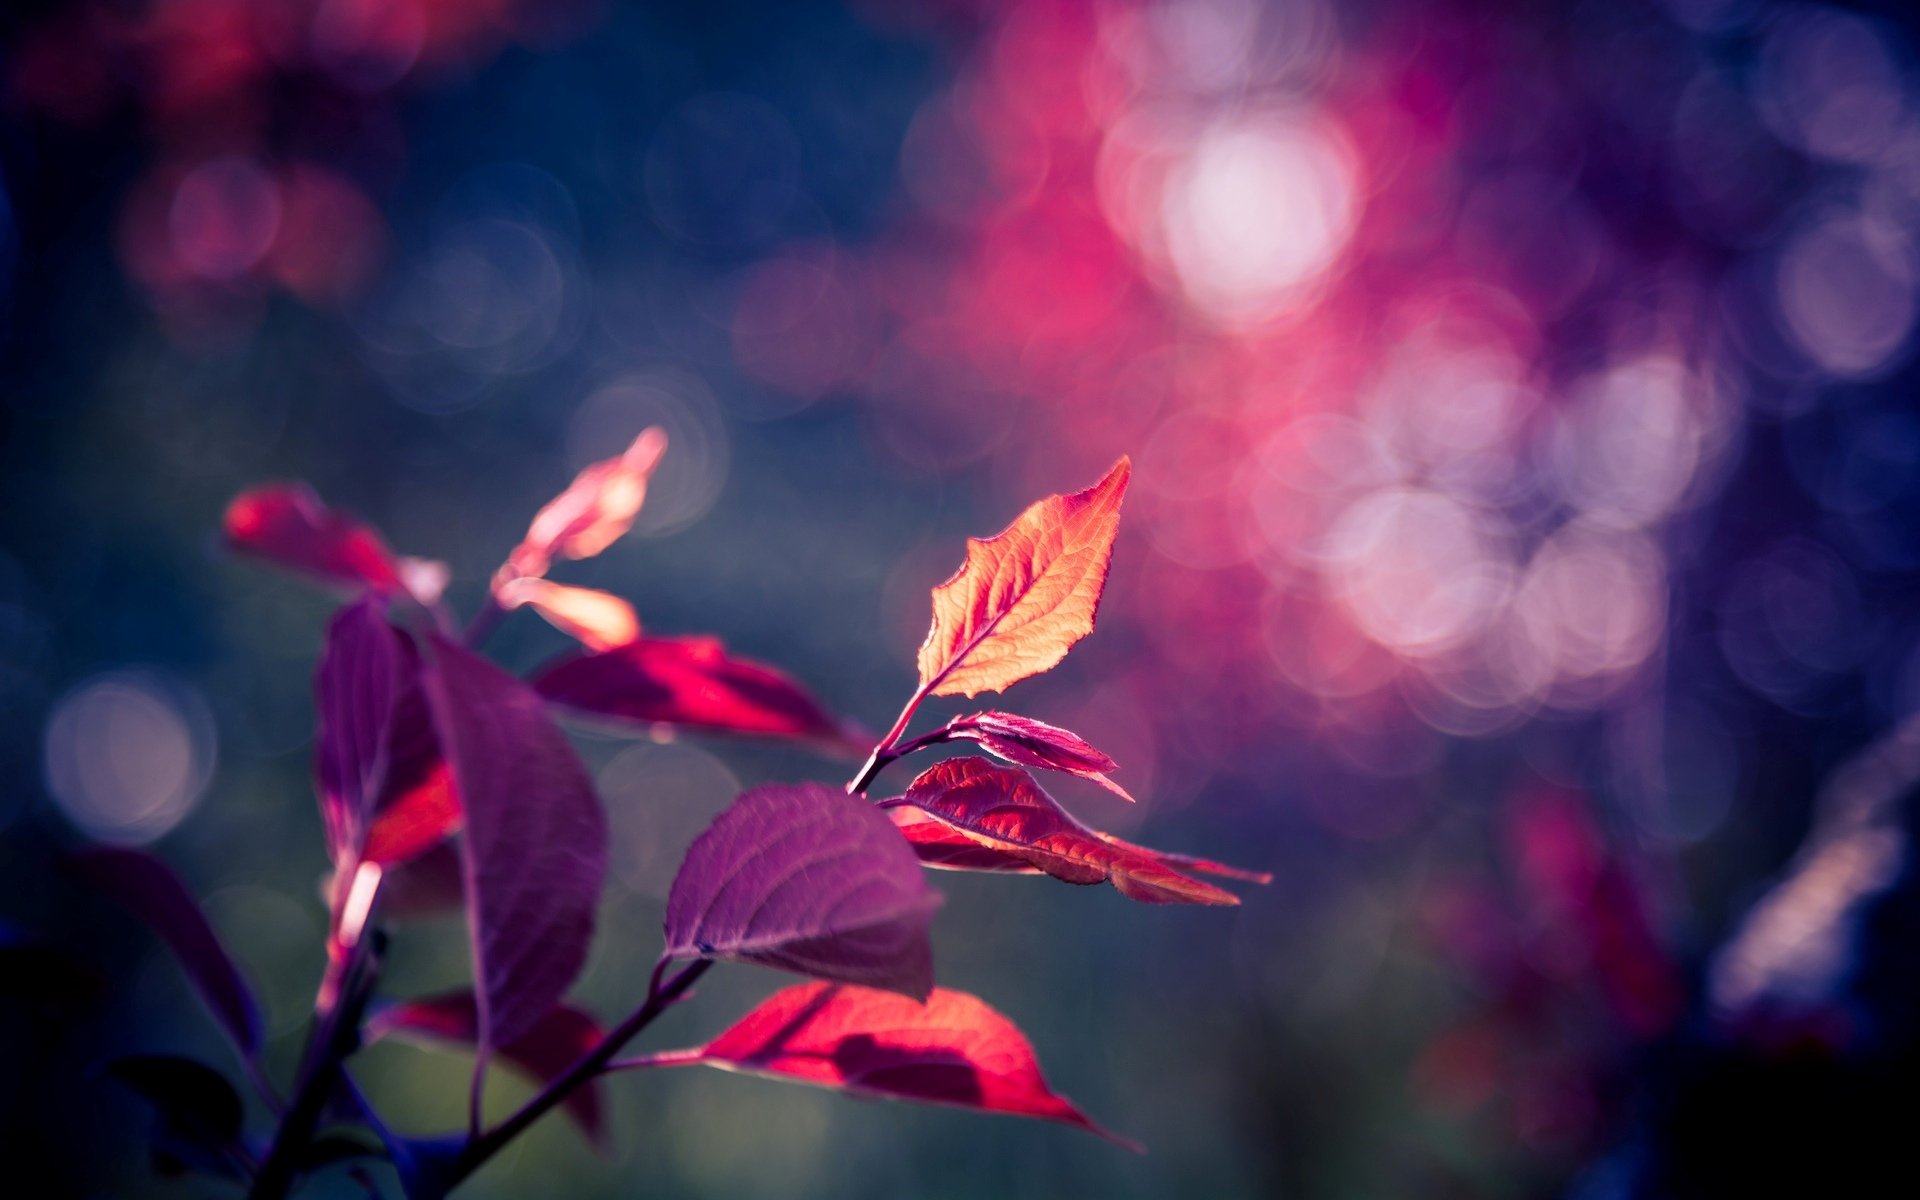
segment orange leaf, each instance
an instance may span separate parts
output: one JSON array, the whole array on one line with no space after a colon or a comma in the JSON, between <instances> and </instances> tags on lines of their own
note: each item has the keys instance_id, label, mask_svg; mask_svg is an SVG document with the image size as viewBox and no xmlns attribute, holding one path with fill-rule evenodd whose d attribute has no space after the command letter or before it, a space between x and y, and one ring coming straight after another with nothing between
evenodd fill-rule
<instances>
[{"instance_id":1,"label":"orange leaf","mask_svg":"<svg viewBox=\"0 0 1920 1200\"><path fill-rule=\"evenodd\" d=\"M596 556L629 530L644 501L648 481L665 450L668 441L663 430L653 426L640 433L622 455L592 464L583 470L563 492L537 512L522 543L512 552L495 585L517 576L544 576L553 559L577 559Z\"/></svg>"},{"instance_id":2,"label":"orange leaf","mask_svg":"<svg viewBox=\"0 0 1920 1200\"><path fill-rule=\"evenodd\" d=\"M1100 482L1072 496L1049 496L1027 509L999 534L986 540L968 539L966 560L954 576L933 590L933 623L917 659L923 693L974 696L984 691L998 691L1058 664L1072 645L1092 631L1108 571L1121 502L1130 478L1130 460L1123 456Z\"/></svg>"},{"instance_id":3,"label":"orange leaf","mask_svg":"<svg viewBox=\"0 0 1920 1200\"><path fill-rule=\"evenodd\" d=\"M558 584L534 576L508 580L495 588L495 594L502 606L509 609L528 604L554 626L595 651L605 651L634 642L641 632L637 616L628 601L604 591Z\"/></svg>"}]
</instances>

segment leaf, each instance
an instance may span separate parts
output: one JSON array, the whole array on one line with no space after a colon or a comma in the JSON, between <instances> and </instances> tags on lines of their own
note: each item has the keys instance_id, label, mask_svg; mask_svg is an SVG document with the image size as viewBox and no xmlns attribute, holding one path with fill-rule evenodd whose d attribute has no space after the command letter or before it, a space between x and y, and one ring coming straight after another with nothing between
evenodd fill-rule
<instances>
[{"instance_id":1,"label":"leaf","mask_svg":"<svg viewBox=\"0 0 1920 1200\"><path fill-rule=\"evenodd\" d=\"M498 1049L499 1056L538 1083L547 1083L562 1075L601 1040L601 1031L593 1016L565 1004L552 1008L525 1035ZM385 1009L367 1023L367 1040L395 1037L411 1041L473 1047L478 1041L478 1011L472 991L462 991L401 1003ZM604 1131L601 1093L593 1080L568 1095L563 1105L588 1139L597 1146L603 1144Z\"/></svg>"},{"instance_id":2,"label":"leaf","mask_svg":"<svg viewBox=\"0 0 1920 1200\"><path fill-rule=\"evenodd\" d=\"M791 738L858 755L866 748L799 685L778 670L755 661L730 656L718 639L706 637L644 638L606 653L564 656L543 668L532 681L534 688L551 701L572 711L647 726L659 725L737 734Z\"/></svg>"},{"instance_id":3,"label":"leaf","mask_svg":"<svg viewBox=\"0 0 1920 1200\"><path fill-rule=\"evenodd\" d=\"M1003 760L1019 765L1054 770L1090 779L1131 803L1135 799L1107 775L1118 766L1112 758L1068 730L1016 714L988 711L953 719L946 728L950 740L972 740Z\"/></svg>"},{"instance_id":4,"label":"leaf","mask_svg":"<svg viewBox=\"0 0 1920 1200\"><path fill-rule=\"evenodd\" d=\"M933 622L917 658L923 693L972 696L998 690L1057 665L1072 645L1092 631L1108 571L1121 503L1130 478L1130 460L1123 456L1100 482L1072 496L1050 496L1032 505L1000 533L989 539L968 539L965 562L954 576L933 590Z\"/></svg>"},{"instance_id":5,"label":"leaf","mask_svg":"<svg viewBox=\"0 0 1920 1200\"><path fill-rule=\"evenodd\" d=\"M481 1052L504 1047L532 1031L571 985L585 960L606 868L607 826L588 774L569 742L548 717L543 701L526 685L458 645L435 636L422 674L429 706L464 811L465 833L460 845L479 1013Z\"/></svg>"},{"instance_id":6,"label":"leaf","mask_svg":"<svg viewBox=\"0 0 1920 1200\"><path fill-rule=\"evenodd\" d=\"M460 825L461 813L419 681L419 654L410 637L386 620L383 600L370 596L342 610L329 626L326 647L316 673L316 771L332 856L339 868L361 860L391 865L413 858L450 836Z\"/></svg>"},{"instance_id":7,"label":"leaf","mask_svg":"<svg viewBox=\"0 0 1920 1200\"><path fill-rule=\"evenodd\" d=\"M254 994L183 882L163 862L144 852L123 848L94 848L78 853L71 866L84 882L147 924L168 946L190 982L225 1033L247 1059L256 1057L263 1043L263 1024Z\"/></svg>"},{"instance_id":8,"label":"leaf","mask_svg":"<svg viewBox=\"0 0 1920 1200\"><path fill-rule=\"evenodd\" d=\"M235 550L335 585L391 593L404 588L398 560L380 536L370 528L327 507L305 483L269 484L243 493L230 502L223 520L225 540Z\"/></svg>"},{"instance_id":9,"label":"leaf","mask_svg":"<svg viewBox=\"0 0 1920 1200\"><path fill-rule=\"evenodd\" d=\"M911 806L986 850L1012 858L1074 885L1108 882L1128 897L1148 903L1239 904L1235 895L1183 873L1176 867L1263 883L1271 877L1185 856L1169 855L1132 844L1084 826L1064 810L1024 770L996 766L986 759L971 757L939 762L916 779L904 796L883 802L883 807ZM956 862L948 841L920 835L915 848L933 865L983 869L970 863ZM902 830L914 839L914 826Z\"/></svg>"},{"instance_id":10,"label":"leaf","mask_svg":"<svg viewBox=\"0 0 1920 1200\"><path fill-rule=\"evenodd\" d=\"M105 1074L135 1091L154 1106L159 1118L152 1149L156 1168L165 1174L180 1174L189 1169L236 1180L244 1177L240 1142L244 1113L241 1099L227 1079L208 1066L188 1058L165 1055L142 1055L118 1059L108 1065Z\"/></svg>"},{"instance_id":11,"label":"leaf","mask_svg":"<svg viewBox=\"0 0 1920 1200\"><path fill-rule=\"evenodd\" d=\"M1139 1152L1141 1147L1100 1127L1047 1085L1029 1042L1012 1022L973 995L945 988L934 989L923 1006L887 991L815 983L790 987L774 994L701 1050L658 1058L661 1065L703 1064L821 1086L860 1095L945 1105L1062 1122Z\"/></svg>"},{"instance_id":12,"label":"leaf","mask_svg":"<svg viewBox=\"0 0 1920 1200\"><path fill-rule=\"evenodd\" d=\"M743 793L691 845L670 890L665 925L668 958L704 957L748 961L823 978L884 988L923 999L932 987L932 960L926 930L942 898L927 886L917 860L883 816L868 805L822 784L770 784Z\"/></svg>"},{"instance_id":13,"label":"leaf","mask_svg":"<svg viewBox=\"0 0 1920 1200\"><path fill-rule=\"evenodd\" d=\"M667 448L666 432L653 426L641 432L622 455L589 465L562 493L537 512L521 544L510 555L506 566L495 582L496 588L515 577L544 577L553 559L579 559L597 555L629 530L643 503L649 478Z\"/></svg>"},{"instance_id":14,"label":"leaf","mask_svg":"<svg viewBox=\"0 0 1920 1200\"><path fill-rule=\"evenodd\" d=\"M610 650L635 641L640 633L639 621L631 605L625 600L604 591L556 584L541 578L523 577L507 581L495 589L496 599L507 609L529 605L554 626L596 651Z\"/></svg>"}]
</instances>

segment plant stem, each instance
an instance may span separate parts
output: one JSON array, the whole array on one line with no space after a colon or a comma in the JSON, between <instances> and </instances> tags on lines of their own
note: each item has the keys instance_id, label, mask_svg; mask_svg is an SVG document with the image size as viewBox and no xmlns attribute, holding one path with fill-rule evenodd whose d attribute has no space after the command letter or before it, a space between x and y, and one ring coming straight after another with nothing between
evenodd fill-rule
<instances>
[{"instance_id":1,"label":"plant stem","mask_svg":"<svg viewBox=\"0 0 1920 1200\"><path fill-rule=\"evenodd\" d=\"M689 964L662 985L658 980L666 964L665 960L656 969L647 1000L561 1075L549 1082L540 1092L498 1126L472 1141L456 1160L444 1184L448 1190L465 1179L514 1138L577 1089L602 1072L620 1050L680 998L714 963L702 958Z\"/></svg>"},{"instance_id":2,"label":"plant stem","mask_svg":"<svg viewBox=\"0 0 1920 1200\"><path fill-rule=\"evenodd\" d=\"M848 795L863 794L883 768L902 756L902 752L896 752L895 747L921 703L929 693L928 685L922 685L908 700L893 725L876 746L863 766L846 786Z\"/></svg>"},{"instance_id":3,"label":"plant stem","mask_svg":"<svg viewBox=\"0 0 1920 1200\"><path fill-rule=\"evenodd\" d=\"M370 930L353 946L337 1000L318 1014L316 1028L303 1059L293 1096L248 1194L249 1200L281 1200L288 1195L299 1169L299 1159L306 1150L340 1078L342 1061L357 1047L362 1017L378 976L378 934Z\"/></svg>"},{"instance_id":4,"label":"plant stem","mask_svg":"<svg viewBox=\"0 0 1920 1200\"><path fill-rule=\"evenodd\" d=\"M467 626L462 636L462 641L468 648L477 649L491 633L505 615L506 610L501 606L490 589L482 605Z\"/></svg>"}]
</instances>

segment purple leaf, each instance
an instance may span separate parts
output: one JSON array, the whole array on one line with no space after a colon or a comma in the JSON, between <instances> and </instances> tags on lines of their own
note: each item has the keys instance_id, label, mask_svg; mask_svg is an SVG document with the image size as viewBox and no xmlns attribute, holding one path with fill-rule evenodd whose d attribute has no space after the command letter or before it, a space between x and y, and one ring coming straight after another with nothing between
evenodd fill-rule
<instances>
[{"instance_id":1,"label":"purple leaf","mask_svg":"<svg viewBox=\"0 0 1920 1200\"><path fill-rule=\"evenodd\" d=\"M663 725L745 735L783 737L814 743L836 752L860 755L867 749L797 683L768 665L730 655L718 640L709 637L643 638L602 654L568 654L540 670L532 684L547 699L574 712L648 726Z\"/></svg>"},{"instance_id":2,"label":"purple leaf","mask_svg":"<svg viewBox=\"0 0 1920 1200\"><path fill-rule=\"evenodd\" d=\"M569 742L549 718L544 702L528 686L460 646L435 637L422 675L434 722L464 809L465 833L461 846L473 962L479 1000L478 1026L482 1053L507 1045L532 1030L571 985L585 960L606 868L607 825L587 772Z\"/></svg>"},{"instance_id":3,"label":"purple leaf","mask_svg":"<svg viewBox=\"0 0 1920 1200\"><path fill-rule=\"evenodd\" d=\"M1107 775L1117 767L1113 759L1072 732L1031 718L1005 712L987 711L951 720L946 731L951 740L972 740L1008 763L1063 772L1092 780L1131 803L1135 799Z\"/></svg>"},{"instance_id":4,"label":"purple leaf","mask_svg":"<svg viewBox=\"0 0 1920 1200\"><path fill-rule=\"evenodd\" d=\"M665 927L669 958L702 957L749 961L827 979L887 989L924 999L932 989L932 960L926 929L942 898L926 885L916 857L886 817L864 803L818 783L765 785L742 794L690 847L670 892Z\"/></svg>"},{"instance_id":5,"label":"purple leaf","mask_svg":"<svg viewBox=\"0 0 1920 1200\"><path fill-rule=\"evenodd\" d=\"M565 1004L552 1008L528 1033L499 1049L500 1056L539 1083L547 1083L561 1076L600 1041L601 1031L593 1016ZM391 1036L411 1041L459 1046L474 1046L478 1035L478 1012L473 993L462 991L404 1002L383 1010L368 1023L366 1034L369 1041ZM567 1096L563 1106L592 1144L602 1146L604 1133L601 1096L597 1081L590 1081Z\"/></svg>"},{"instance_id":6,"label":"purple leaf","mask_svg":"<svg viewBox=\"0 0 1920 1200\"><path fill-rule=\"evenodd\" d=\"M83 881L145 922L170 948L191 984L244 1057L254 1059L263 1044L263 1027L255 996L183 882L163 862L143 852L121 848L96 848L81 852L73 859L73 868Z\"/></svg>"}]
</instances>

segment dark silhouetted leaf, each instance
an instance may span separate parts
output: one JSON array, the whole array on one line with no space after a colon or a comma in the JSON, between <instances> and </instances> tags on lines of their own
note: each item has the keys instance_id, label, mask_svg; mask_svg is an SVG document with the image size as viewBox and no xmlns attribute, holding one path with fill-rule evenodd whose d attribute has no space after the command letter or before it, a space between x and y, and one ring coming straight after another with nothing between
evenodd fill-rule
<instances>
[{"instance_id":1,"label":"dark silhouetted leaf","mask_svg":"<svg viewBox=\"0 0 1920 1200\"><path fill-rule=\"evenodd\" d=\"M496 600L506 609L529 605L551 624L595 651L605 651L629 644L639 637L640 629L637 615L627 601L604 591L558 584L540 578L525 577L509 580L495 589Z\"/></svg>"},{"instance_id":2,"label":"dark silhouetted leaf","mask_svg":"<svg viewBox=\"0 0 1920 1200\"><path fill-rule=\"evenodd\" d=\"M93 848L80 853L73 858L73 868L85 882L141 919L167 944L190 981L219 1024L246 1058L253 1058L261 1048L263 1037L262 1019L252 991L218 939L192 894L168 866L145 852L121 848Z\"/></svg>"},{"instance_id":3,"label":"dark silhouetted leaf","mask_svg":"<svg viewBox=\"0 0 1920 1200\"><path fill-rule=\"evenodd\" d=\"M918 657L922 691L935 695L974 695L998 690L1057 665L1072 645L1092 631L1108 571L1121 503L1130 477L1130 461L1123 457L1098 484L1069 496L1049 496L1027 509L1000 533L989 539L968 539L966 560L954 576L933 590L933 622Z\"/></svg>"},{"instance_id":4,"label":"dark silhouetted leaf","mask_svg":"<svg viewBox=\"0 0 1920 1200\"><path fill-rule=\"evenodd\" d=\"M738 734L783 737L821 744L838 751L859 754L866 749L797 684L772 667L729 655L716 638L645 638L607 653L564 656L544 668L533 680L534 687L551 701L575 712L648 726L663 725Z\"/></svg>"},{"instance_id":5,"label":"dark silhouetted leaf","mask_svg":"<svg viewBox=\"0 0 1920 1200\"><path fill-rule=\"evenodd\" d=\"M1046 1084L1030 1044L1013 1023L971 994L937 987L923 1005L880 990L815 983L788 988L776 993L702 1049L639 1060L634 1065L704 1064L831 1088L865 1096L891 1098L1057 1121L1099 1135L1136 1151L1141 1147L1101 1128Z\"/></svg>"},{"instance_id":6,"label":"dark silhouetted leaf","mask_svg":"<svg viewBox=\"0 0 1920 1200\"><path fill-rule=\"evenodd\" d=\"M242 1102L232 1085L216 1071L194 1060L176 1056L152 1055L122 1058L108 1065L105 1074L134 1090L153 1105L159 1118L153 1145L154 1165L167 1175L190 1170L232 1179L243 1179L244 1156L239 1145L244 1113Z\"/></svg>"},{"instance_id":7,"label":"dark silhouetted leaf","mask_svg":"<svg viewBox=\"0 0 1920 1200\"><path fill-rule=\"evenodd\" d=\"M1068 730L1016 714L988 711L954 719L946 729L951 740L971 740L1008 762L1062 772L1093 780L1130 803L1134 798L1108 776L1117 766L1113 759Z\"/></svg>"},{"instance_id":8,"label":"dark silhouetted leaf","mask_svg":"<svg viewBox=\"0 0 1920 1200\"><path fill-rule=\"evenodd\" d=\"M403 919L427 917L453 911L460 907L464 897L460 852L451 842L442 842L421 854L395 866L385 873L380 892L381 911L384 916Z\"/></svg>"},{"instance_id":9,"label":"dark silhouetted leaf","mask_svg":"<svg viewBox=\"0 0 1920 1200\"><path fill-rule=\"evenodd\" d=\"M91 1014L108 992L108 980L102 973L54 943L0 920L0 999L19 1001L41 1018L58 1023L72 1022Z\"/></svg>"},{"instance_id":10,"label":"dark silhouetted leaf","mask_svg":"<svg viewBox=\"0 0 1920 1200\"><path fill-rule=\"evenodd\" d=\"M1239 904L1235 895L1183 873L1177 867L1264 884L1271 877L1191 857L1163 854L1090 829L1065 812L1024 770L996 765L982 758L960 758L938 763L915 780L906 795L884 802L884 808L911 806L987 851L1016 859L1068 883L1082 884L1109 882L1124 895L1148 903ZM982 870L980 865L961 859L949 840L932 837L913 822L902 829L930 865ZM983 869L1007 869L995 864Z\"/></svg>"},{"instance_id":11,"label":"dark silhouetted leaf","mask_svg":"<svg viewBox=\"0 0 1920 1200\"><path fill-rule=\"evenodd\" d=\"M262 486L243 493L230 503L223 522L226 541L234 549L331 584L351 588L367 587L385 593L403 589L400 563L381 537L371 529L328 508L306 484L290 483Z\"/></svg>"},{"instance_id":12,"label":"dark silhouetted leaf","mask_svg":"<svg viewBox=\"0 0 1920 1200\"><path fill-rule=\"evenodd\" d=\"M642 431L622 455L589 465L560 495L537 512L522 543L515 548L495 582L496 588L514 578L544 576L554 559L578 559L597 555L629 530L643 503L648 480L667 447L665 431L655 427Z\"/></svg>"},{"instance_id":13,"label":"dark silhouetted leaf","mask_svg":"<svg viewBox=\"0 0 1920 1200\"><path fill-rule=\"evenodd\" d=\"M530 1031L498 1050L499 1056L539 1083L551 1082L598 1044L602 1033L594 1017L563 1003L548 1011ZM472 992L463 991L396 1004L380 1012L367 1023L368 1040L390 1037L462 1047L475 1046L478 1036L478 1013ZM591 1142L600 1146L604 1134L601 1097L597 1084L591 1081L569 1095L562 1105Z\"/></svg>"},{"instance_id":14,"label":"dark silhouetted leaf","mask_svg":"<svg viewBox=\"0 0 1920 1200\"><path fill-rule=\"evenodd\" d=\"M933 984L928 925L942 898L926 885L917 860L884 817L869 806L834 789L811 783L766 785L740 795L691 846L670 891L665 927L668 955L749 961L828 979L859 983L924 998Z\"/></svg>"},{"instance_id":15,"label":"dark silhouetted leaf","mask_svg":"<svg viewBox=\"0 0 1920 1200\"><path fill-rule=\"evenodd\" d=\"M584 766L535 693L523 683L456 644L435 637L423 674L430 710L464 810L465 832L460 844L479 1006L478 1022L483 1050L504 1047L530 1032L568 989L585 959L606 867L607 825Z\"/></svg>"}]
</instances>

